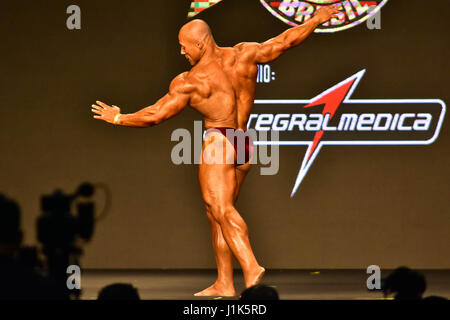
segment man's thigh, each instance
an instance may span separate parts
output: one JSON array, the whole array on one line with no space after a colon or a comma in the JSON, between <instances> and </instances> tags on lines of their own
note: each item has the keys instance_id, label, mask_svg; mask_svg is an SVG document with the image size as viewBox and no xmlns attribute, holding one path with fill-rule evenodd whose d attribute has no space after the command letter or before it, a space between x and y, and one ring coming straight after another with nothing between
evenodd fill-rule
<instances>
[{"instance_id":1,"label":"man's thigh","mask_svg":"<svg viewBox=\"0 0 450 320\"><path fill-rule=\"evenodd\" d=\"M234 196L234 201L236 201L239 195L240 190L245 178L247 175L249 171L251 166L250 161L245 164L238 166L235 167L236 181L236 186Z\"/></svg>"},{"instance_id":2,"label":"man's thigh","mask_svg":"<svg viewBox=\"0 0 450 320\"><path fill-rule=\"evenodd\" d=\"M208 206L233 204L234 200L234 195L237 183L234 164L209 164L201 163L199 166L199 179L202 195L205 202Z\"/></svg>"},{"instance_id":3,"label":"man's thigh","mask_svg":"<svg viewBox=\"0 0 450 320\"><path fill-rule=\"evenodd\" d=\"M236 176L236 166L232 163L224 163L220 160L218 164L202 160L199 165L199 180L203 198L206 204L210 206L213 205L222 205L233 204L234 200L234 195L237 183ZM202 149L202 159L205 148L208 148L208 151L226 152L225 148L224 148L221 140L227 138L218 136L213 143L204 142L205 143ZM219 145L221 146L215 149L215 145Z\"/></svg>"}]
</instances>

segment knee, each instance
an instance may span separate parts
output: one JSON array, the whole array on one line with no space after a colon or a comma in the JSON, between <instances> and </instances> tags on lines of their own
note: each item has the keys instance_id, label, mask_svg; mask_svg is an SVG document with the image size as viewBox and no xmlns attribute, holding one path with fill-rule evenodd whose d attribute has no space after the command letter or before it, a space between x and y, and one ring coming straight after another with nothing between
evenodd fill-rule
<instances>
[{"instance_id":1,"label":"knee","mask_svg":"<svg viewBox=\"0 0 450 320\"><path fill-rule=\"evenodd\" d=\"M207 217L210 222L215 222L215 220L212 214L211 207L210 205L206 204L205 205L206 213Z\"/></svg>"},{"instance_id":2,"label":"knee","mask_svg":"<svg viewBox=\"0 0 450 320\"><path fill-rule=\"evenodd\" d=\"M232 215L234 211L234 207L230 204L231 205L219 205L215 204L210 206L209 211L210 215L221 225L226 222L230 221Z\"/></svg>"}]
</instances>

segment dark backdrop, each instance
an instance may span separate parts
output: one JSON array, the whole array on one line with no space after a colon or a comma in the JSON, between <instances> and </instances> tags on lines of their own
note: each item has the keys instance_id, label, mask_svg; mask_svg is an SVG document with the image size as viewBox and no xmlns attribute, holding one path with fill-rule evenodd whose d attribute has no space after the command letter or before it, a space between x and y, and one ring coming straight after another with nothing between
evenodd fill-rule
<instances>
[{"instance_id":1,"label":"dark backdrop","mask_svg":"<svg viewBox=\"0 0 450 320\"><path fill-rule=\"evenodd\" d=\"M97 225L93 241L87 245L82 265L93 268L214 268L208 224L200 196L195 165L174 165L169 158L174 143L170 141L171 132L178 127L193 129L193 121L202 119L192 109L186 109L180 116L151 129L115 127L92 118L90 107L97 99L120 106L123 112L133 112L152 103L166 93L170 79L189 67L179 52L177 30L185 22L190 1L28 1L3 2L0 8L1 68L0 91L0 191L18 200L22 208L26 244L35 244L35 221L39 213L39 196L60 187L71 192L81 181L104 182L110 187L113 198L109 215ZM445 119L440 136L434 144L427 146L331 146L323 148L294 197L288 197L307 147L281 147L280 152L280 170L276 176L260 176L258 165L250 172L237 205L249 226L254 250L262 265L272 268L364 268L373 263L388 268L404 265L419 268L450 268L450 258L448 254L450 143L447 121ZM257 87L257 98L311 98L362 69L368 69L352 98L363 99L438 98L448 102L449 46L446 14L450 8L450 1L408 1L392 0L382 9L382 30L369 30L363 25L334 34L315 34L303 44L271 64L277 80ZM278 34L288 27L263 8L258 1L227 0L198 15L210 24L218 45L227 46L243 41L263 41ZM82 14L82 30L70 31L66 28L66 8L71 4L80 5ZM99 193L96 197L100 211L104 197Z\"/></svg>"}]
</instances>

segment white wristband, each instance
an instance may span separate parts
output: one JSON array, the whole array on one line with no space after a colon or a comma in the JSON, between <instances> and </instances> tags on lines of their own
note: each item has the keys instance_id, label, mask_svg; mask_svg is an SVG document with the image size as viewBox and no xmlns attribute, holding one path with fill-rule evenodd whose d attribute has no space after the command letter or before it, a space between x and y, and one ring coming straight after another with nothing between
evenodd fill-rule
<instances>
[{"instance_id":1,"label":"white wristband","mask_svg":"<svg viewBox=\"0 0 450 320\"><path fill-rule=\"evenodd\" d=\"M121 114L119 113L115 116L114 121L114 125L117 125L118 123L119 118Z\"/></svg>"}]
</instances>

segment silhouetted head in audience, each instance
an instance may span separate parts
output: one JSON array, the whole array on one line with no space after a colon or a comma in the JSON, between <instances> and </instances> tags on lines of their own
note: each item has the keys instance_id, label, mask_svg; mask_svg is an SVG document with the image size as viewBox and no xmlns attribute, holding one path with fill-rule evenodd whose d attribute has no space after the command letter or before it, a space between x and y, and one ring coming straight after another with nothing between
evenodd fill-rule
<instances>
[{"instance_id":1,"label":"silhouetted head in audience","mask_svg":"<svg viewBox=\"0 0 450 320\"><path fill-rule=\"evenodd\" d=\"M439 302L443 302L447 303L448 301L448 299L444 297L438 296L429 296L422 299L426 301Z\"/></svg>"},{"instance_id":2,"label":"silhouetted head in audience","mask_svg":"<svg viewBox=\"0 0 450 320\"><path fill-rule=\"evenodd\" d=\"M272 287L267 286L262 284L258 284L258 285L253 286L246 289L242 292L240 300L279 300L279 296L277 291Z\"/></svg>"},{"instance_id":3,"label":"silhouetted head in audience","mask_svg":"<svg viewBox=\"0 0 450 320\"><path fill-rule=\"evenodd\" d=\"M406 267L399 267L391 273L388 277L383 280L383 292L385 296L387 296L392 293L395 294L395 299L402 300L415 300L422 299L422 296L426 289L426 284L425 277L420 273L416 271L410 269Z\"/></svg>"},{"instance_id":4,"label":"silhouetted head in audience","mask_svg":"<svg viewBox=\"0 0 450 320\"><path fill-rule=\"evenodd\" d=\"M17 202L4 196L5 195L0 194L0 255L5 256L13 256L18 250L21 244L22 240L22 232L20 226L20 208Z\"/></svg>"},{"instance_id":5,"label":"silhouetted head in audience","mask_svg":"<svg viewBox=\"0 0 450 320\"><path fill-rule=\"evenodd\" d=\"M98 296L98 300L104 300L102 301L113 300L128 300L126 301L135 300L141 300L137 289L130 284L116 283L117 284L112 284L105 287L101 290Z\"/></svg>"}]
</instances>

